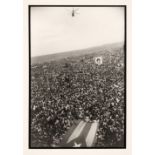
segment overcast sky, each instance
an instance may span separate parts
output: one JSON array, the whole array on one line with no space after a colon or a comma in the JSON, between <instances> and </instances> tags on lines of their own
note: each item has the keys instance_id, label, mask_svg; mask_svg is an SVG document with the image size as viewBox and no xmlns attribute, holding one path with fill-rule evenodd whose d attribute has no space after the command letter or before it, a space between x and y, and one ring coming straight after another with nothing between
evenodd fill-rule
<instances>
[{"instance_id":1,"label":"overcast sky","mask_svg":"<svg viewBox=\"0 0 155 155\"><path fill-rule=\"evenodd\" d=\"M31 55L36 56L49 54L68 51L77 49L81 49L111 43L120 42L124 41L124 11L123 7L78 7L78 14L74 17L71 16L72 7L32 7L31 10Z\"/></svg>"}]
</instances>

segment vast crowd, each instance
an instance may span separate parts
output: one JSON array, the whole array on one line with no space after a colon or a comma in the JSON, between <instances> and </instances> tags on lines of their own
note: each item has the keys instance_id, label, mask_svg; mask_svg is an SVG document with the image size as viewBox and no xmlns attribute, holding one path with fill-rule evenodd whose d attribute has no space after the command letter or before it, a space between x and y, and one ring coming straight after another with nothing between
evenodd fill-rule
<instances>
[{"instance_id":1,"label":"vast crowd","mask_svg":"<svg viewBox=\"0 0 155 155\"><path fill-rule=\"evenodd\" d=\"M96 147L123 147L125 134L124 132L125 118L124 110L125 110L124 70L124 52L123 48L118 48L110 51L102 50L95 53L72 57L64 58L60 60L56 60L39 64L40 63L31 65L31 108L30 112L31 116L30 133L31 137L30 141L32 147L58 147L63 137L73 124L75 120L84 119L89 116L90 121L97 120L99 121L99 127L96 136L97 138L96 143ZM93 59L97 56L102 56L103 62L101 65L97 65Z\"/></svg>"}]
</instances>

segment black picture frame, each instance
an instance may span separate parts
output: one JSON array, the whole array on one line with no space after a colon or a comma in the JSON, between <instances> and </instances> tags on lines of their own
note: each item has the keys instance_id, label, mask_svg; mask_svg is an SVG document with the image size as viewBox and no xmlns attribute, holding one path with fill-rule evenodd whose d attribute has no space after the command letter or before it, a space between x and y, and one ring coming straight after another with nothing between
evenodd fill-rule
<instances>
[{"instance_id":1,"label":"black picture frame","mask_svg":"<svg viewBox=\"0 0 155 155\"><path fill-rule=\"evenodd\" d=\"M28 67L29 71L28 77L29 81L29 93L28 95L29 107L28 111L29 115L28 114L29 118L28 126L29 124L28 141L28 148L31 149L126 149L127 147L126 143L127 139L127 134L126 130L127 122L127 108L126 104L127 98L127 75L127 54L127 5L28 5L28 39L29 59ZM124 31L125 32L124 35L124 67L125 65L124 70L125 74L124 75L124 82L125 80L124 86L125 90L124 97L124 102L125 104L124 109L125 115L124 132L124 146L122 147L32 147L31 144L31 128L30 130L31 122L31 8L33 7L124 7L124 24L125 22Z\"/></svg>"}]
</instances>

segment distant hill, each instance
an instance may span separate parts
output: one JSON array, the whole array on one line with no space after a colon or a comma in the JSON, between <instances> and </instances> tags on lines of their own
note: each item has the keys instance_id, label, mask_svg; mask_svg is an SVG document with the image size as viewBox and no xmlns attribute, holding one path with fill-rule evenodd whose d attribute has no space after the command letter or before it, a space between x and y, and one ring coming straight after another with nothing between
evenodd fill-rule
<instances>
[{"instance_id":1,"label":"distant hill","mask_svg":"<svg viewBox=\"0 0 155 155\"><path fill-rule=\"evenodd\" d=\"M51 61L56 60L58 60L69 57L78 56L88 54L95 53L103 51L108 51L110 52L114 50L114 49L123 48L123 45L125 44L121 43L117 43L113 44L110 44L101 46L93 47L85 49L76 50L63 52L62 53L58 53L45 55L33 57L31 59L31 63L32 65L38 63L42 63Z\"/></svg>"}]
</instances>

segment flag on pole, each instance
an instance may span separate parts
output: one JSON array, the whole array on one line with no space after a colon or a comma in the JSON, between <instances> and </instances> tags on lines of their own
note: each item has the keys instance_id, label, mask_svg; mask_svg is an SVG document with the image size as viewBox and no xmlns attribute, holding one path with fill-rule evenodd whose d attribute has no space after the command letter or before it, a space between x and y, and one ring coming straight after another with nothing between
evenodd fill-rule
<instances>
[{"instance_id":1,"label":"flag on pole","mask_svg":"<svg viewBox=\"0 0 155 155\"><path fill-rule=\"evenodd\" d=\"M66 134L63 139L60 145L62 147L93 147L96 141L96 134L98 127L98 123L100 123L96 121L92 122L87 122L82 120L78 120L70 129Z\"/></svg>"}]
</instances>

